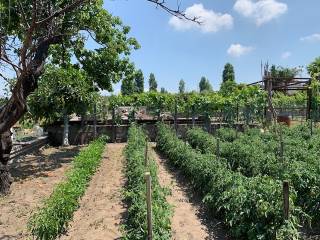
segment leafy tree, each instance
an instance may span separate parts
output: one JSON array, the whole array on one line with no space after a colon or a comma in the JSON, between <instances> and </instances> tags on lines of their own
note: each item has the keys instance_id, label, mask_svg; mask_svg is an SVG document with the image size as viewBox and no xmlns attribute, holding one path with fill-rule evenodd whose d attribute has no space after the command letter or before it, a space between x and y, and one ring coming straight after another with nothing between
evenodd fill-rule
<instances>
[{"instance_id":1,"label":"leafy tree","mask_svg":"<svg viewBox=\"0 0 320 240\"><path fill-rule=\"evenodd\" d=\"M228 63L226 64L225 64L222 76L222 82L220 88L220 92L224 95L226 95L231 92L235 89L237 85L235 81L235 77L234 68L232 64Z\"/></svg>"},{"instance_id":2,"label":"leafy tree","mask_svg":"<svg viewBox=\"0 0 320 240\"><path fill-rule=\"evenodd\" d=\"M40 77L44 72L47 59L50 55L59 67L74 55L93 82L94 79L103 89L112 89L112 83L120 80L124 71L129 62L127 56L133 48L138 48L137 40L127 37L130 28L122 25L120 19L111 15L104 9L102 1L69 0L59 1L40 0L34 1L30 4L29 0L0 1L1 20L0 25L0 66L8 69L16 73L16 80L12 89L12 93L8 101L0 110L0 131L2 140L0 156L0 194L8 192L11 182L7 164L12 146L10 135L10 129L23 115L27 110L27 97L36 90ZM85 44L90 38L98 43L100 47L94 50L86 50ZM0 77L7 80L8 78L1 73ZM60 80L53 78L53 83Z\"/></svg>"},{"instance_id":3,"label":"leafy tree","mask_svg":"<svg viewBox=\"0 0 320 240\"><path fill-rule=\"evenodd\" d=\"M315 79L320 80L320 57L317 58L307 66L308 73L310 74L311 78Z\"/></svg>"},{"instance_id":4,"label":"leafy tree","mask_svg":"<svg viewBox=\"0 0 320 240\"><path fill-rule=\"evenodd\" d=\"M23 115L27 110L27 97L37 89L39 79L44 72L47 59L51 54L49 50L52 46L63 45L62 49L69 48L76 57L86 72L91 73L88 77L97 82L98 88L112 90L112 83L117 82L122 78L122 74L128 62L126 57L132 49L139 46L134 39L126 37L130 29L122 24L120 19L109 14L103 7L103 0L63 0L59 1L43 0L32 1L28 0L12 0L8 1L0 0L0 6L1 17L0 24L0 67L8 70L6 71L16 73L16 82L7 103L0 110L0 132L1 136L0 157L0 194L8 193L12 180L7 167L12 146L10 129ZM199 22L196 17L189 16L177 9L172 9L164 2L156 0L146 0L164 9L171 14L195 22ZM85 49L86 41L91 39L101 47L90 51ZM1 72L0 77L5 80L9 79L6 74Z\"/></svg>"},{"instance_id":5,"label":"leafy tree","mask_svg":"<svg viewBox=\"0 0 320 240\"><path fill-rule=\"evenodd\" d=\"M163 87L161 87L160 92L163 93L168 93L168 91Z\"/></svg>"},{"instance_id":6,"label":"leafy tree","mask_svg":"<svg viewBox=\"0 0 320 240\"><path fill-rule=\"evenodd\" d=\"M135 92L138 93L143 93L144 91L144 77L143 73L141 69L140 68L137 72L136 70L135 77L135 83L134 81L135 87Z\"/></svg>"},{"instance_id":7,"label":"leafy tree","mask_svg":"<svg viewBox=\"0 0 320 240\"><path fill-rule=\"evenodd\" d=\"M149 91L154 91L156 92L157 90L157 86L158 88L157 82L155 78L155 76L152 72L149 77Z\"/></svg>"},{"instance_id":8,"label":"leafy tree","mask_svg":"<svg viewBox=\"0 0 320 240\"><path fill-rule=\"evenodd\" d=\"M220 88L219 92L223 95L225 96L233 92L237 87L237 85L235 81L227 80L229 81L222 82Z\"/></svg>"},{"instance_id":9,"label":"leafy tree","mask_svg":"<svg viewBox=\"0 0 320 240\"><path fill-rule=\"evenodd\" d=\"M301 67L297 67L291 68L279 66L272 65L270 69L270 74L273 79L273 87L277 87L284 86L291 82L298 74L302 72L302 68Z\"/></svg>"},{"instance_id":10,"label":"leafy tree","mask_svg":"<svg viewBox=\"0 0 320 240\"><path fill-rule=\"evenodd\" d=\"M228 63L226 64L225 64L222 77L223 82L231 81L235 81L235 77L234 68L232 64Z\"/></svg>"},{"instance_id":11,"label":"leafy tree","mask_svg":"<svg viewBox=\"0 0 320 240\"><path fill-rule=\"evenodd\" d=\"M126 78L125 77L122 81L121 90L121 94L124 95L130 95L134 93L135 91L134 79L130 77Z\"/></svg>"},{"instance_id":12,"label":"leafy tree","mask_svg":"<svg viewBox=\"0 0 320 240\"><path fill-rule=\"evenodd\" d=\"M182 78L179 82L179 93L181 94L185 93L185 82Z\"/></svg>"},{"instance_id":13,"label":"leafy tree","mask_svg":"<svg viewBox=\"0 0 320 240\"><path fill-rule=\"evenodd\" d=\"M75 113L79 115L84 113L87 109L88 105L92 104L97 93L88 79L84 71L71 66L64 68L48 65L45 74L42 75L39 81L37 90L32 94L30 96L28 103L31 115L37 120L42 119L47 122L51 122L62 119L64 120L64 124L63 145L69 145L68 137L69 119L69 115Z\"/></svg>"},{"instance_id":14,"label":"leafy tree","mask_svg":"<svg viewBox=\"0 0 320 240\"><path fill-rule=\"evenodd\" d=\"M212 91L212 87L209 81L206 77L202 77L199 83L199 86L200 92L208 92Z\"/></svg>"}]
</instances>

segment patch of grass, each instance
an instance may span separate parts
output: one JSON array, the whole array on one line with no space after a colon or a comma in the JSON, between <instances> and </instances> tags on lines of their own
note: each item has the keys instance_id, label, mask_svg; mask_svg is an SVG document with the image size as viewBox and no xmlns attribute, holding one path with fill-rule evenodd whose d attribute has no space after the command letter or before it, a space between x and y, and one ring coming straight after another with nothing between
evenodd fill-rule
<instances>
[{"instance_id":1,"label":"patch of grass","mask_svg":"<svg viewBox=\"0 0 320 240\"><path fill-rule=\"evenodd\" d=\"M79 200L84 194L92 175L93 175L101 162L101 158L106 142L106 137L100 137L100 138L92 142L88 147L81 151L79 155L73 160L73 166L67 173L67 179L59 184L58 184L49 198L45 200L44 205L34 213L29 220L28 228L31 233L36 239L47 240L51 240L56 238L67 229L69 221L73 218L73 213L79 206Z\"/></svg>"}]
</instances>

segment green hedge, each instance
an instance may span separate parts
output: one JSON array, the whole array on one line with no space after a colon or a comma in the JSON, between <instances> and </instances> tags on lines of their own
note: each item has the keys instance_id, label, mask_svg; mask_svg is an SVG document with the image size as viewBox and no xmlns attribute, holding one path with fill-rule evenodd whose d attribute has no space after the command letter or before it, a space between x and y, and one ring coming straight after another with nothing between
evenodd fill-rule
<instances>
[{"instance_id":1,"label":"green hedge","mask_svg":"<svg viewBox=\"0 0 320 240\"><path fill-rule=\"evenodd\" d=\"M44 205L34 213L29 220L28 227L35 239L47 240L51 240L56 238L60 235L67 229L69 220L72 220L74 211L79 207L79 200L84 194L92 175L94 174L101 161L107 138L105 137L100 137L100 138L91 143L88 147L81 151L79 155L73 160L73 166L67 173L67 179L57 185L49 198L45 200Z\"/></svg>"},{"instance_id":2,"label":"green hedge","mask_svg":"<svg viewBox=\"0 0 320 240\"><path fill-rule=\"evenodd\" d=\"M172 213L171 208L166 201L166 198L168 191L159 185L157 175L157 165L153 160L149 158L149 166L146 168L144 159L145 149L145 142L146 136L140 127L132 125L129 130L127 146L125 150L125 154L127 161L126 175L127 179L127 184L125 194L125 198L129 206L128 211L128 218L125 226L125 234L124 239L130 239L134 240L139 239L146 239L147 235L147 223L146 218L147 214L146 199L146 184L144 175L146 171L150 172L152 180L152 201L153 235L153 239L158 240L167 240L171 239L171 223L170 221Z\"/></svg>"},{"instance_id":3,"label":"green hedge","mask_svg":"<svg viewBox=\"0 0 320 240\"><path fill-rule=\"evenodd\" d=\"M294 239L298 239L298 232L297 230L300 211L293 203L296 197L295 191L292 188L290 198L290 218L287 222L283 217L283 208L282 183L266 176L259 176L248 178L237 172L231 171L225 161L216 159L215 155L205 154L201 154L192 149L189 145L178 139L168 126L161 124L158 127L157 146L168 158L173 164L180 168L193 184L193 186L203 194L206 205L214 211L224 222L230 229L232 234L236 239L261 240L279 239L283 240Z\"/></svg>"}]
</instances>

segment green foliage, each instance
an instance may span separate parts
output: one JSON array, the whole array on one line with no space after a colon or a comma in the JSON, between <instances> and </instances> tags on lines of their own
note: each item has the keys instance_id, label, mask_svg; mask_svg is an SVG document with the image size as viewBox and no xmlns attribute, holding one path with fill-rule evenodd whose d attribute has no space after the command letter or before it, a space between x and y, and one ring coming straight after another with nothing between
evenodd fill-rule
<instances>
[{"instance_id":1,"label":"green foliage","mask_svg":"<svg viewBox=\"0 0 320 240\"><path fill-rule=\"evenodd\" d=\"M143 73L141 69L139 69L139 70L135 72L135 92L138 93L143 93L144 91L144 78Z\"/></svg>"},{"instance_id":2,"label":"green foliage","mask_svg":"<svg viewBox=\"0 0 320 240\"><path fill-rule=\"evenodd\" d=\"M244 133L239 133L238 138L230 142L220 141L220 156L226 160L230 169L234 171L238 171L248 177L263 175L267 175L275 179L282 180L289 180L297 192L297 198L295 204L301 207L301 209L309 215L313 223L319 223L320 213L319 201L320 195L320 173L319 160L320 150L317 148L320 137L319 131L311 136L310 131L307 125L301 125L290 129L286 128L283 129L284 155L283 160L280 154L279 138L274 132L262 133L257 129L252 129L248 130ZM198 149L203 153L216 153L216 139L209 134L199 129L192 129L187 131L187 140L193 147ZM307 215L305 220L310 220Z\"/></svg>"},{"instance_id":3,"label":"green foliage","mask_svg":"<svg viewBox=\"0 0 320 240\"><path fill-rule=\"evenodd\" d=\"M182 78L179 82L179 92L180 94L184 94L185 92L185 82Z\"/></svg>"},{"instance_id":4,"label":"green foliage","mask_svg":"<svg viewBox=\"0 0 320 240\"><path fill-rule=\"evenodd\" d=\"M310 74L311 78L313 78L315 80L320 80L319 77L320 79L320 57L317 58L307 66L308 73Z\"/></svg>"},{"instance_id":5,"label":"green foliage","mask_svg":"<svg viewBox=\"0 0 320 240\"><path fill-rule=\"evenodd\" d=\"M161 93L166 94L164 93L168 93L168 91L163 87L161 87L160 92Z\"/></svg>"},{"instance_id":6,"label":"green foliage","mask_svg":"<svg viewBox=\"0 0 320 240\"><path fill-rule=\"evenodd\" d=\"M237 239L246 239L250 240L263 239L263 240L274 239L284 240L291 239L298 239L298 217L300 214L300 209L295 206L296 192L292 188L290 192L290 219L287 221L283 219L282 189L281 182L273 179L267 176L257 176L249 178L244 176L238 172L231 171L228 166L227 162L221 158L218 160L215 155L209 154L202 155L192 149L189 145L178 139L169 127L159 123L158 129L157 146L169 159L173 164L180 168L183 172L191 181L195 188L200 191L204 197L204 203L216 213L231 230L232 235Z\"/></svg>"},{"instance_id":7,"label":"green foliage","mask_svg":"<svg viewBox=\"0 0 320 240\"><path fill-rule=\"evenodd\" d=\"M225 121L232 122L236 120L236 114L239 109L240 116L248 122L253 120L257 121L261 121L266 100L266 93L258 87L254 86L250 86L248 87L238 88L233 92L226 96L224 96L217 92L197 93L194 92L182 94L175 94L150 92L141 94L135 94L128 96L119 95L110 97L110 108L116 108L120 106L131 106L136 109L142 106L146 106L149 110L153 111L158 115L164 111L168 111L173 112L175 101L177 102L179 113L184 113L188 114L192 113L202 115L209 117L218 112L223 112L225 117Z\"/></svg>"},{"instance_id":8,"label":"green foliage","mask_svg":"<svg viewBox=\"0 0 320 240\"><path fill-rule=\"evenodd\" d=\"M157 174L157 165L149 156L149 166L145 167L145 161L144 156L146 143L145 142L146 136L140 127L133 125L129 128L128 144L125 150L125 154L127 161L126 176L128 181L126 187L125 198L129 205L128 212L128 219L125 226L126 233L123 239L146 239L147 235L147 222L146 191L146 187L144 175L146 171L150 172L152 180L152 205L153 213L152 211L153 227L153 239L160 240L167 240L171 239L171 224L170 220L172 215L171 208L166 201L167 191L159 185Z\"/></svg>"},{"instance_id":9,"label":"green foliage","mask_svg":"<svg viewBox=\"0 0 320 240\"><path fill-rule=\"evenodd\" d=\"M129 77L122 80L121 90L121 94L124 95L130 95L134 93L135 91L135 83L133 78L131 77Z\"/></svg>"},{"instance_id":10,"label":"green foliage","mask_svg":"<svg viewBox=\"0 0 320 240\"><path fill-rule=\"evenodd\" d=\"M236 81L226 80L228 81L223 81L220 87L220 90L219 90L222 95L227 95L231 93L236 89L237 85L235 82Z\"/></svg>"},{"instance_id":11,"label":"green foliage","mask_svg":"<svg viewBox=\"0 0 320 240\"><path fill-rule=\"evenodd\" d=\"M228 82L226 81L230 81L235 82L235 77L234 68L232 64L228 63L224 66L224 68L222 78L223 83Z\"/></svg>"},{"instance_id":12,"label":"green foliage","mask_svg":"<svg viewBox=\"0 0 320 240\"><path fill-rule=\"evenodd\" d=\"M34 213L29 220L28 227L35 239L48 240L53 240L66 230L68 226L68 222L72 219L73 213L79 206L79 200L84 193L92 176L100 164L102 154L105 147L106 137L101 137L90 144L88 147L81 151L79 155L74 159L72 168L68 171L66 180L58 184L49 198L45 200L44 205Z\"/></svg>"},{"instance_id":13,"label":"green foliage","mask_svg":"<svg viewBox=\"0 0 320 240\"><path fill-rule=\"evenodd\" d=\"M158 86L157 82L155 78L155 75L152 73L150 73L149 80L149 89L150 93L152 91L157 92L157 88Z\"/></svg>"},{"instance_id":14,"label":"green foliage","mask_svg":"<svg viewBox=\"0 0 320 240\"><path fill-rule=\"evenodd\" d=\"M78 69L72 66L68 66L67 68L59 68L52 65L49 65L46 70L45 74L40 79L38 88L30 97L28 103L31 115L36 119L44 119L49 122L51 122L62 118L63 114L69 115L73 113L82 114L87 110L88 106L94 102L97 93L94 90L84 71Z\"/></svg>"},{"instance_id":15,"label":"green foliage","mask_svg":"<svg viewBox=\"0 0 320 240\"><path fill-rule=\"evenodd\" d=\"M289 68L284 68L286 67L272 65L270 70L271 76L271 77L278 78L286 78L290 80L291 79L297 76L302 71L301 67Z\"/></svg>"},{"instance_id":16,"label":"green foliage","mask_svg":"<svg viewBox=\"0 0 320 240\"><path fill-rule=\"evenodd\" d=\"M206 77L202 77L199 83L199 88L200 92L210 92L212 91L212 87L209 81Z\"/></svg>"}]
</instances>

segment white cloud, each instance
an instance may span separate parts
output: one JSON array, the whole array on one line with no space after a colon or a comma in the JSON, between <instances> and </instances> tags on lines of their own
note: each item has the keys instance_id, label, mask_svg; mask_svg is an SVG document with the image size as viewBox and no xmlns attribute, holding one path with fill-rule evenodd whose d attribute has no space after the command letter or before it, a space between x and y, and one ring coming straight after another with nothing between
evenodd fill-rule
<instances>
[{"instance_id":1,"label":"white cloud","mask_svg":"<svg viewBox=\"0 0 320 240\"><path fill-rule=\"evenodd\" d=\"M244 46L240 44L230 44L232 45L228 48L227 52L230 56L235 57L239 57L243 55L247 54L254 50L254 48L250 46Z\"/></svg>"},{"instance_id":2,"label":"white cloud","mask_svg":"<svg viewBox=\"0 0 320 240\"><path fill-rule=\"evenodd\" d=\"M320 33L316 33L314 34L300 38L301 41L310 42L320 42Z\"/></svg>"},{"instance_id":3,"label":"white cloud","mask_svg":"<svg viewBox=\"0 0 320 240\"><path fill-rule=\"evenodd\" d=\"M282 53L281 58L284 59L289 59L287 58L291 57L292 53L289 51L285 51L287 52Z\"/></svg>"},{"instance_id":4,"label":"white cloud","mask_svg":"<svg viewBox=\"0 0 320 240\"><path fill-rule=\"evenodd\" d=\"M203 33L213 32L217 32L223 29L229 29L233 27L233 17L228 14L217 13L212 10L207 9L206 10L202 4L195 4L185 9L185 15L191 18L198 17L202 24L200 24L190 21L185 20L172 16L169 21L169 24L177 30L182 31L193 29L200 29Z\"/></svg>"},{"instance_id":5,"label":"white cloud","mask_svg":"<svg viewBox=\"0 0 320 240\"><path fill-rule=\"evenodd\" d=\"M255 20L257 26L259 26L272 20L279 17L280 16L287 12L288 8L286 3L279 2L276 0L237 0L234 6L234 10L238 12L240 14L246 17L251 18Z\"/></svg>"}]
</instances>

